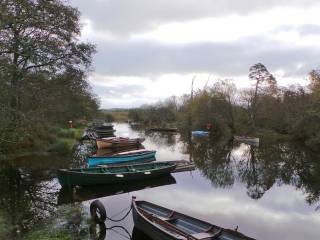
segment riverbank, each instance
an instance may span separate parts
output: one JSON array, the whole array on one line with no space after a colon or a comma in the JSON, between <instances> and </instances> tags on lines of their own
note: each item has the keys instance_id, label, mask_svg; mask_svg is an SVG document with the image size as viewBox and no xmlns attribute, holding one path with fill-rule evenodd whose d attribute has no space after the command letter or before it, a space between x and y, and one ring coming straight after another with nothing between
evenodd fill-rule
<instances>
[{"instance_id":1,"label":"riverbank","mask_svg":"<svg viewBox=\"0 0 320 240\"><path fill-rule=\"evenodd\" d=\"M29 144L24 144L26 145L21 147L17 144L16 148L7 153L0 155L0 160L7 160L26 157L31 156L45 156L54 154L59 155L67 155L72 154L73 146L78 143L81 139L83 132L85 128L84 126L80 126L76 128L65 128L53 127L47 131L46 135L42 136L37 139L32 139Z\"/></svg>"}]
</instances>

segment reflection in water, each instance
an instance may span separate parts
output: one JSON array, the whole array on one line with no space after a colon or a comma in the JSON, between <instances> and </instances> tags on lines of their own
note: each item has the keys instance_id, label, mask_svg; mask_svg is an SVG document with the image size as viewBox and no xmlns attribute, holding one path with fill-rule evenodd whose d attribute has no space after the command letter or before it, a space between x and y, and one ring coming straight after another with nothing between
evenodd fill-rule
<instances>
[{"instance_id":1,"label":"reflection in water","mask_svg":"<svg viewBox=\"0 0 320 240\"><path fill-rule=\"evenodd\" d=\"M320 193L320 174L320 156L291 144L286 142L284 143L269 143L257 147L245 144L233 144L229 142L218 142L214 143L210 142L195 142L192 148L192 155L196 165L211 182L215 186L224 188L230 187L234 184L236 179L243 183L247 189L247 194L254 199L260 199L273 185L289 184L303 190L307 195L306 199L308 203L313 204L319 201Z\"/></svg>"},{"instance_id":2,"label":"reflection in water","mask_svg":"<svg viewBox=\"0 0 320 240\"><path fill-rule=\"evenodd\" d=\"M0 169L0 183L1 187L0 198L0 205L3 207L2 212L7 224L10 228L10 233L7 234L12 238L16 237L30 228L36 223L54 213L56 209L55 201L57 194L56 182L51 181L50 171L37 172L27 171L21 168L16 168L7 163L2 162Z\"/></svg>"},{"instance_id":3,"label":"reflection in water","mask_svg":"<svg viewBox=\"0 0 320 240\"><path fill-rule=\"evenodd\" d=\"M175 179L170 175L166 176L160 178L150 179L146 182L147 181L137 181L126 183L128 182L115 185L105 185L89 186L85 186L73 188L61 188L59 193L58 200L58 205L74 202L80 202L103 197L126 193L148 188L152 188L160 186L168 185L176 183Z\"/></svg>"},{"instance_id":4,"label":"reflection in water","mask_svg":"<svg viewBox=\"0 0 320 240\"><path fill-rule=\"evenodd\" d=\"M167 148L174 147L174 146L178 140L177 138L177 134L176 133L168 132L159 132L149 131L145 131L145 136L154 143L163 147L169 147Z\"/></svg>"},{"instance_id":5,"label":"reflection in water","mask_svg":"<svg viewBox=\"0 0 320 240\"><path fill-rule=\"evenodd\" d=\"M213 145L210 141L202 141L200 142L195 142L193 145L192 151L193 160L198 168L200 168L202 172L211 182L214 186L226 188L227 187L232 186L235 180L234 171L235 171L234 166L232 163L231 152L232 146L229 142L225 143L217 143Z\"/></svg>"},{"instance_id":6,"label":"reflection in water","mask_svg":"<svg viewBox=\"0 0 320 240\"><path fill-rule=\"evenodd\" d=\"M62 226L68 229L73 239L89 239L89 226L84 212L88 212L89 199L98 198L109 206L108 211L111 217L127 207L132 195L188 214L226 228L233 228L239 224L239 230L248 236L268 240L280 238L284 239L318 239L320 232L319 228L320 218L315 210L319 204L320 192L320 156L314 153L287 142L264 142L257 148L244 144L211 140L192 142L185 140L178 134L171 134L152 132L145 135L143 131L135 131L126 124L115 124L118 136L145 137L144 148L157 150L156 159L160 161L192 158L198 169L197 171L173 174L174 179L157 183L148 181L126 185L120 188L109 187L77 188L71 191L60 188L55 178L57 169L62 168L85 166L86 156L92 154L93 144L89 142L76 147L74 157L67 158L46 156L18 159L9 163L1 161L0 170L0 221L5 218L7 235L4 239L13 239L22 238L23 234L47 218L60 211L62 217L55 217L54 228ZM114 231L106 231L106 240L128 239ZM130 233L134 226L130 216L119 224L127 229ZM135 239L148 239L147 236L141 236L134 230L132 234ZM71 203L57 207L57 203ZM113 227L112 223L107 222L107 227ZM124 230L115 230L124 235Z\"/></svg>"},{"instance_id":7,"label":"reflection in water","mask_svg":"<svg viewBox=\"0 0 320 240\"><path fill-rule=\"evenodd\" d=\"M152 240L151 238L135 227L134 226L132 233L132 240Z\"/></svg>"}]
</instances>

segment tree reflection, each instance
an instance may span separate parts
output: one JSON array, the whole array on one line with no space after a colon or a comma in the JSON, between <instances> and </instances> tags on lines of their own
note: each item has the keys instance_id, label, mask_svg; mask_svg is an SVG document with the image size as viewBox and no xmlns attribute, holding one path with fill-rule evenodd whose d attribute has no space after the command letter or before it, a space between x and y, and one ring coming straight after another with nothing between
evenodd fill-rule
<instances>
[{"instance_id":1,"label":"tree reflection","mask_svg":"<svg viewBox=\"0 0 320 240\"><path fill-rule=\"evenodd\" d=\"M178 139L178 135L176 133L168 132L161 132L149 131L145 131L145 135L147 139L148 138L153 142L157 144L158 146L163 147L170 147L174 149L174 147L176 144Z\"/></svg>"},{"instance_id":2,"label":"tree reflection","mask_svg":"<svg viewBox=\"0 0 320 240\"><path fill-rule=\"evenodd\" d=\"M197 167L201 169L203 173L207 178L211 180L211 181L214 186L224 187L232 186L235 180L234 165L230 163L232 162L230 153L231 147L229 142L217 143L213 143L209 141L202 141L193 143L192 153L193 159Z\"/></svg>"},{"instance_id":3,"label":"tree reflection","mask_svg":"<svg viewBox=\"0 0 320 240\"><path fill-rule=\"evenodd\" d=\"M9 238L14 238L21 233L32 227L33 225L41 220L46 218L52 214L56 209L55 205L58 189L54 186L57 184L50 180L51 176L45 172L40 173L38 172L27 172L20 168L16 168L11 165L2 162L0 169L0 182L1 188L0 197L0 201L2 212L7 224L10 228L9 233L8 232Z\"/></svg>"},{"instance_id":4,"label":"tree reflection","mask_svg":"<svg viewBox=\"0 0 320 240\"><path fill-rule=\"evenodd\" d=\"M186 148L192 156L195 163L205 176L211 181L214 186L225 188L233 185L236 179L243 183L246 187L248 196L254 199L259 199L275 184L290 184L303 191L306 195L306 201L310 204L316 204L320 199L320 155L289 142L273 141L265 142L260 147L256 147L245 144L233 144L227 141L205 141L193 142L191 147L189 142L184 143L190 145Z\"/></svg>"},{"instance_id":5,"label":"tree reflection","mask_svg":"<svg viewBox=\"0 0 320 240\"><path fill-rule=\"evenodd\" d=\"M272 187L276 181L282 181L279 178L279 174L281 163L280 155L282 154L281 145L277 144L267 145L263 145L258 148L245 144L241 144L240 147L242 147L242 157L238 158L239 160L237 166L239 176L241 181L245 183L247 188L247 192L250 197L254 199L258 199L262 197L266 191Z\"/></svg>"}]
</instances>

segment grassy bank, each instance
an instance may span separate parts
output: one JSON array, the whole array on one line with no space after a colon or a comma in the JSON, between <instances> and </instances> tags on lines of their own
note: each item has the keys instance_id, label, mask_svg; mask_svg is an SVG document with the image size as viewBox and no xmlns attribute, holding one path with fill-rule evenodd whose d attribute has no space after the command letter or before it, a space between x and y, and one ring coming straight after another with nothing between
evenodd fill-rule
<instances>
[{"instance_id":1,"label":"grassy bank","mask_svg":"<svg viewBox=\"0 0 320 240\"><path fill-rule=\"evenodd\" d=\"M30 229L28 233L23 236L25 240L60 240L83 239L91 239L89 235L90 218L84 210L82 205L77 203L69 205L60 206L55 213L54 216L50 217L38 225L34 229Z\"/></svg>"},{"instance_id":2,"label":"grassy bank","mask_svg":"<svg viewBox=\"0 0 320 240\"><path fill-rule=\"evenodd\" d=\"M26 240L70 240L72 239L70 235L66 230L56 231L51 231L51 232L47 230L41 230L32 233L27 236Z\"/></svg>"},{"instance_id":3,"label":"grassy bank","mask_svg":"<svg viewBox=\"0 0 320 240\"><path fill-rule=\"evenodd\" d=\"M75 144L81 139L84 129L84 127L80 127L78 128L63 128L57 129L56 136L54 140L48 145L47 150L49 152L66 153L71 152L72 149Z\"/></svg>"},{"instance_id":4,"label":"grassy bank","mask_svg":"<svg viewBox=\"0 0 320 240\"><path fill-rule=\"evenodd\" d=\"M81 138L84 130L83 126L75 128L64 128L54 127L50 128L45 131L40 131L31 138L27 139L21 144L13 144L5 155L0 153L0 160L10 159L14 158L27 156L32 155L43 155L55 153L60 154L67 154L71 153L74 146Z\"/></svg>"}]
</instances>

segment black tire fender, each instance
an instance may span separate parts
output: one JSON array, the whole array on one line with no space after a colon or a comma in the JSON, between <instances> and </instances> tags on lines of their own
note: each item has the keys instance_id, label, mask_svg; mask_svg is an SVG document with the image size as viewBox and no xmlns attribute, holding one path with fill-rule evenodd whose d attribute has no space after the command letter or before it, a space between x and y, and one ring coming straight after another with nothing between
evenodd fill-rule
<instances>
[{"instance_id":1,"label":"black tire fender","mask_svg":"<svg viewBox=\"0 0 320 240\"><path fill-rule=\"evenodd\" d=\"M104 206L101 201L97 200L94 200L90 205L90 212L91 216L95 222L100 223L106 222L105 221L107 216L106 214L106 210Z\"/></svg>"},{"instance_id":2,"label":"black tire fender","mask_svg":"<svg viewBox=\"0 0 320 240\"><path fill-rule=\"evenodd\" d=\"M106 228L105 223L92 223L90 226L89 230L90 234L90 239L93 240L104 240L106 236Z\"/></svg>"}]
</instances>

